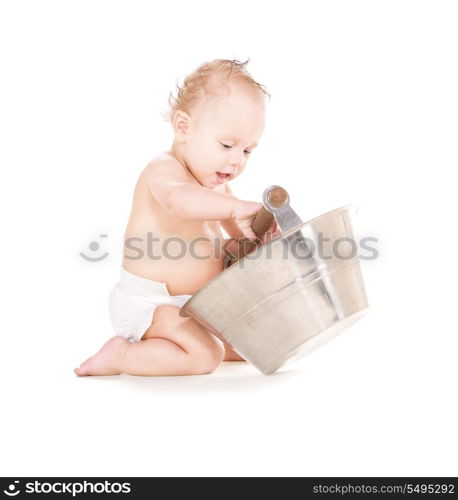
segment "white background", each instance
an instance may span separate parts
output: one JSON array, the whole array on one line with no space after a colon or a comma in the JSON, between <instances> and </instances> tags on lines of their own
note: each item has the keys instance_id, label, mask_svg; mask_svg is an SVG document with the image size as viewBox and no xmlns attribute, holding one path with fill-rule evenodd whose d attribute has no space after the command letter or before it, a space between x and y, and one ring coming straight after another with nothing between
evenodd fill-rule
<instances>
[{"instance_id":1,"label":"white background","mask_svg":"<svg viewBox=\"0 0 458 500\"><path fill-rule=\"evenodd\" d=\"M455 1L219 1L163 2L115 1L43 2L3 1L0 8L1 93L0 98L2 259L1 282L0 437L0 475L262 475L457 475L457 399L456 188L458 113L458 19ZM248 364L226 364L208 376L157 378L115 377L77 378L72 370L112 335L107 308L108 292L118 279L122 239L137 177L150 159L171 145L171 128L161 117L174 84L200 64L213 58L249 58L249 72L272 93L265 134L244 175L232 184L237 196L258 201L265 186L278 183L289 190L293 206L304 220L352 202L360 208L353 222L358 235L379 237L379 260L362 263L371 307L369 315L332 342L272 376L263 376ZM97 240L110 255L100 263L85 262L78 254Z\"/></svg>"}]
</instances>

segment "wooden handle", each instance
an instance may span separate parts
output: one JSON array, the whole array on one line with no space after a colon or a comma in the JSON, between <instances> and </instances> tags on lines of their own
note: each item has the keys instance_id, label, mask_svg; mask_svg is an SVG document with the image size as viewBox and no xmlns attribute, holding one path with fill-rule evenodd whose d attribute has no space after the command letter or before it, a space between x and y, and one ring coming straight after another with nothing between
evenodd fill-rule
<instances>
[{"instance_id":1,"label":"wooden handle","mask_svg":"<svg viewBox=\"0 0 458 500\"><path fill-rule=\"evenodd\" d=\"M270 227L274 218L273 214L264 207L262 207L256 216L252 224L252 228L258 239L261 240L264 235ZM256 242L245 237L239 239L237 254L230 259L227 266L228 267L247 255L253 251L258 246ZM272 190L269 194L269 201L275 206L281 206L286 200L289 194L282 188L279 187Z\"/></svg>"},{"instance_id":2,"label":"wooden handle","mask_svg":"<svg viewBox=\"0 0 458 500\"><path fill-rule=\"evenodd\" d=\"M267 210L263 207L261 207L252 224L253 231L260 240L270 227L274 218L273 214Z\"/></svg>"},{"instance_id":3,"label":"wooden handle","mask_svg":"<svg viewBox=\"0 0 458 500\"><path fill-rule=\"evenodd\" d=\"M258 239L261 239L265 233L269 228L271 224L273 219L273 215L263 207L262 207L256 216L252 224L252 228ZM257 246L256 242L246 237L243 237L238 240L238 247L236 255L231 259L228 265L232 265L238 260L244 257L248 254L252 252Z\"/></svg>"}]
</instances>

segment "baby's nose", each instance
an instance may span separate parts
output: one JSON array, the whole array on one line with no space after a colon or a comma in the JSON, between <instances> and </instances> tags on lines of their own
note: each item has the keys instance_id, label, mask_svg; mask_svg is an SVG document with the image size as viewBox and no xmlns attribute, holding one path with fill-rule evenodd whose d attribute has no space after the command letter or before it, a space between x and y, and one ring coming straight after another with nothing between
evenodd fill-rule
<instances>
[{"instance_id":1,"label":"baby's nose","mask_svg":"<svg viewBox=\"0 0 458 500\"><path fill-rule=\"evenodd\" d=\"M241 154L234 153L231 158L230 161L230 165L239 168L243 163L243 153Z\"/></svg>"}]
</instances>

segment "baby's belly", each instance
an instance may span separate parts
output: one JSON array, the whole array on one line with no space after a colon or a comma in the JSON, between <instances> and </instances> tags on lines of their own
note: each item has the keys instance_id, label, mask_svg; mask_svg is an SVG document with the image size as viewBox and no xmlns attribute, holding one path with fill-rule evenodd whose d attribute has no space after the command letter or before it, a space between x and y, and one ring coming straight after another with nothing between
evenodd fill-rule
<instances>
[{"instance_id":1,"label":"baby's belly","mask_svg":"<svg viewBox=\"0 0 458 500\"><path fill-rule=\"evenodd\" d=\"M152 237L146 238L139 238L129 241L129 237L126 237L126 244L124 249L123 266L129 272L152 280L166 283L171 295L194 294L224 270L224 241L221 235L216 234L211 236L207 235L184 239L176 236L161 236L152 241Z\"/></svg>"}]
</instances>

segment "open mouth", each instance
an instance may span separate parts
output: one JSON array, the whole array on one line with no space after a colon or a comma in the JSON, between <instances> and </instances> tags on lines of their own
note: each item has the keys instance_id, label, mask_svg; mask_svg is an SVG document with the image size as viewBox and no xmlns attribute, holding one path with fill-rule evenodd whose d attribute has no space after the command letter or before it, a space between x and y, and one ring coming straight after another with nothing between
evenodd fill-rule
<instances>
[{"instance_id":1,"label":"open mouth","mask_svg":"<svg viewBox=\"0 0 458 500\"><path fill-rule=\"evenodd\" d=\"M219 184L221 184L225 182L230 176L230 174L220 173L222 172L216 172L216 182Z\"/></svg>"}]
</instances>

